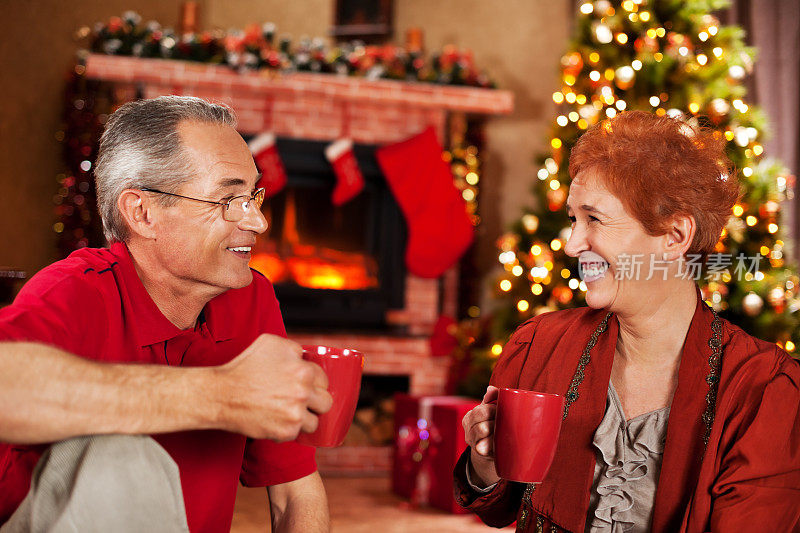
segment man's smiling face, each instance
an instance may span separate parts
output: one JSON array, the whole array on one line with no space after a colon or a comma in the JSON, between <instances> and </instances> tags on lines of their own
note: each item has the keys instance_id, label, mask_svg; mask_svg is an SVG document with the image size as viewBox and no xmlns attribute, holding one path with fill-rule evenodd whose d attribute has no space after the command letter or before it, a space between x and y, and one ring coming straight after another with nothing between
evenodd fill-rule
<instances>
[{"instance_id":1,"label":"man's smiling face","mask_svg":"<svg viewBox=\"0 0 800 533\"><path fill-rule=\"evenodd\" d=\"M158 208L157 238L159 262L174 280L187 285L187 289L205 288L220 293L228 289L246 287L253 279L248 265L251 247L255 244L256 236L267 229L266 220L258 209L249 208L242 220L234 222L223 219L224 206L179 199L172 206ZM243 139L232 127L198 122L182 122L178 128L186 156L195 169L195 177L183 185L176 193L190 197L223 202L232 197L253 194L258 175L251 153Z\"/></svg>"}]
</instances>

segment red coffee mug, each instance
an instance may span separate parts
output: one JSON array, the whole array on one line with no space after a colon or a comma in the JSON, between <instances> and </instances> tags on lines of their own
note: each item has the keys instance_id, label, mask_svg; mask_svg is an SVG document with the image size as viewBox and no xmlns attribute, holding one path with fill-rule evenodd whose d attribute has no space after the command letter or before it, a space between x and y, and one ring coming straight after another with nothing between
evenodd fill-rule
<instances>
[{"instance_id":1,"label":"red coffee mug","mask_svg":"<svg viewBox=\"0 0 800 533\"><path fill-rule=\"evenodd\" d=\"M303 347L303 359L313 362L321 366L327 375L329 382L328 390L332 396L333 400L331 410L319 416L319 424L317 430L312 433L301 433L296 439L298 443L320 447L335 447L341 445L353 419L359 395L364 358L361 352L350 349L341 349L324 346L311 345Z\"/></svg>"},{"instance_id":2,"label":"red coffee mug","mask_svg":"<svg viewBox=\"0 0 800 533\"><path fill-rule=\"evenodd\" d=\"M560 433L564 400L560 395L506 388L500 388L498 393L494 435L495 463L497 474L503 479L527 483L543 481L554 457Z\"/></svg>"}]
</instances>

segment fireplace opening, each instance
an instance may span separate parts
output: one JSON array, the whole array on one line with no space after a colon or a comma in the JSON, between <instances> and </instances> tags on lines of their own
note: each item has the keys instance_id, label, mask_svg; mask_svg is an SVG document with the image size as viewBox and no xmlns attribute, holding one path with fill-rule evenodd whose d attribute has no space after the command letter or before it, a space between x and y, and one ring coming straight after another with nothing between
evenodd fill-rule
<instances>
[{"instance_id":1,"label":"fireplace opening","mask_svg":"<svg viewBox=\"0 0 800 533\"><path fill-rule=\"evenodd\" d=\"M267 199L261 208L271 228L258 239L250 266L264 274L273 282L286 325L294 329L321 327L386 328L386 311L404 307L405 275L404 256L406 237L406 227L398 206L374 157L374 145L354 145L354 153L365 180L365 187L357 196L342 206L334 206L330 198L336 181L330 164L324 157L325 142L291 139L278 139L276 145L288 177L287 185L277 194Z\"/></svg>"},{"instance_id":2,"label":"fireplace opening","mask_svg":"<svg viewBox=\"0 0 800 533\"><path fill-rule=\"evenodd\" d=\"M353 421L344 441L344 446L391 446L394 441L394 394L400 392L409 393L410 377L406 375L363 375L361 385L361 391Z\"/></svg>"},{"instance_id":3,"label":"fireplace opening","mask_svg":"<svg viewBox=\"0 0 800 533\"><path fill-rule=\"evenodd\" d=\"M271 223L271 238L263 239L257 250L253 267L263 271L274 284L288 283L310 289L363 290L379 287L377 257L365 250L360 232L352 231L352 228L361 228L368 224L369 199L364 196L353 199L354 205L347 209L335 209L330 214L327 205L331 200L327 190L320 187L293 187L281 192L275 200L265 207L265 216ZM300 197L300 212L298 217L298 197Z\"/></svg>"}]
</instances>

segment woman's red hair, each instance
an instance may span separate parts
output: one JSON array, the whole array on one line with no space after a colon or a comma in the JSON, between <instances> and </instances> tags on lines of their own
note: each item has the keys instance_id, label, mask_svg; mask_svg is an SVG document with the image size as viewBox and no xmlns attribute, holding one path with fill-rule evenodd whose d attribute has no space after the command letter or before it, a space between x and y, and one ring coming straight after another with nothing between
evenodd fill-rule
<instances>
[{"instance_id":1,"label":"woman's red hair","mask_svg":"<svg viewBox=\"0 0 800 533\"><path fill-rule=\"evenodd\" d=\"M570 154L569 173L572 179L581 172L590 171L596 172L610 192L619 198L628 212L638 220L649 235L664 235L674 217L690 215L696 222L696 232L688 253L706 255L713 250L740 194L740 190L734 167L724 152L725 140L721 134L702 128L693 127L677 118L660 117L641 111L629 111L595 125L578 140Z\"/></svg>"}]
</instances>

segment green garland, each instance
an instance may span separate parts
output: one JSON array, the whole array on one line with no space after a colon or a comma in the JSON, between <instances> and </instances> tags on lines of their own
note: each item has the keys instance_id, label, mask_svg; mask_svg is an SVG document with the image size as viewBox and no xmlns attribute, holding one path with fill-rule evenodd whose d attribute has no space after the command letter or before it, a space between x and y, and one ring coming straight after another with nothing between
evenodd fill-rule
<instances>
[{"instance_id":1,"label":"green garland","mask_svg":"<svg viewBox=\"0 0 800 533\"><path fill-rule=\"evenodd\" d=\"M420 51L408 51L396 45L369 46L357 41L330 46L322 39L302 39L295 47L289 38L281 37L276 44L274 24L250 25L243 30L236 30L178 34L154 21L143 24L140 16L131 10L119 17L113 17L106 23L97 23L93 29L84 26L78 33L79 38L88 40L87 48L95 53L152 58L174 59L226 65L237 70L272 70L285 72L304 71L364 77L371 79L381 78L489 88L495 88L494 83L475 67L472 52L449 45L429 58Z\"/></svg>"}]
</instances>

